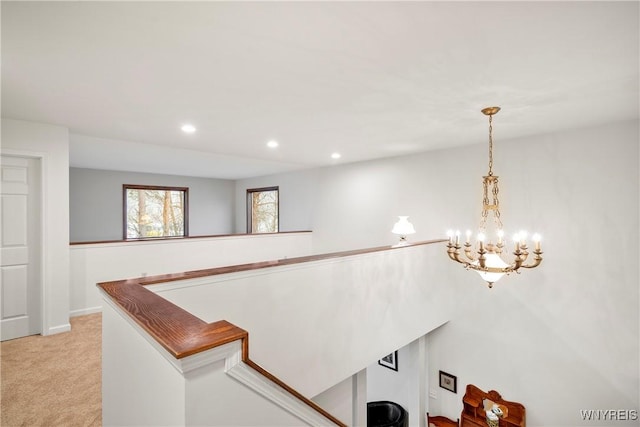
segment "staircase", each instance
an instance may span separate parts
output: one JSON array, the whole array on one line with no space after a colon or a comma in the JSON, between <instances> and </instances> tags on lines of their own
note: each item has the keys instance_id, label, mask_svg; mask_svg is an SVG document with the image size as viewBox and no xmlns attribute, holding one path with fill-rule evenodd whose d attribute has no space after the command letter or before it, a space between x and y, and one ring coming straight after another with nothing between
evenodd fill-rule
<instances>
[{"instance_id":1,"label":"staircase","mask_svg":"<svg viewBox=\"0 0 640 427\"><path fill-rule=\"evenodd\" d=\"M430 271L441 256L439 241L428 241L401 247L384 247L233 266L99 284L105 303L103 310L103 420L105 425L350 425L362 422L366 396L352 397L358 404L349 419L339 420L331 414L331 408L321 408L306 397L331 393L334 386L357 374L381 357L419 338L448 320L452 304L438 300L437 284L429 282Z\"/></svg>"}]
</instances>

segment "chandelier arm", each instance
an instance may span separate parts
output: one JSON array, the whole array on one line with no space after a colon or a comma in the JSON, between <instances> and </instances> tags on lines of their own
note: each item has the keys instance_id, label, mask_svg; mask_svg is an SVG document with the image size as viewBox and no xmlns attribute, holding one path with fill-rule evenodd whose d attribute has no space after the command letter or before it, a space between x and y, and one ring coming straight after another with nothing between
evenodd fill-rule
<instances>
[{"instance_id":1,"label":"chandelier arm","mask_svg":"<svg viewBox=\"0 0 640 427\"><path fill-rule=\"evenodd\" d=\"M513 253L515 257L514 261L511 265L513 266L514 271L516 271L521 267L528 257L528 253L525 249L524 251L517 250Z\"/></svg>"},{"instance_id":2,"label":"chandelier arm","mask_svg":"<svg viewBox=\"0 0 640 427\"><path fill-rule=\"evenodd\" d=\"M471 269L481 271L487 271L485 267L477 264L473 264L475 259L471 260L471 262L467 261L461 257L460 249L461 249L460 245L456 245L450 243L447 245L448 249L447 251L449 258L463 265L467 269ZM480 257L480 262L484 264L484 258L482 253Z\"/></svg>"},{"instance_id":3,"label":"chandelier arm","mask_svg":"<svg viewBox=\"0 0 640 427\"><path fill-rule=\"evenodd\" d=\"M458 262L461 262L461 259L460 261L455 253L456 252L448 251L448 255L450 258L451 259Z\"/></svg>"},{"instance_id":4,"label":"chandelier arm","mask_svg":"<svg viewBox=\"0 0 640 427\"><path fill-rule=\"evenodd\" d=\"M529 264L522 264L521 267L524 268L532 268L536 267L541 263L543 258L541 256L543 252L540 250L534 250L534 255L533 262Z\"/></svg>"},{"instance_id":5,"label":"chandelier arm","mask_svg":"<svg viewBox=\"0 0 640 427\"><path fill-rule=\"evenodd\" d=\"M465 247L464 251L467 258L468 259L472 262L476 261L476 259L471 250L472 246L470 243L465 243Z\"/></svg>"},{"instance_id":6,"label":"chandelier arm","mask_svg":"<svg viewBox=\"0 0 640 427\"><path fill-rule=\"evenodd\" d=\"M528 256L528 252L524 251L520 251L519 249L513 252L514 258L513 262L507 266L502 268L495 268L493 272L498 272L509 273L514 271L517 272L521 267Z\"/></svg>"},{"instance_id":7,"label":"chandelier arm","mask_svg":"<svg viewBox=\"0 0 640 427\"><path fill-rule=\"evenodd\" d=\"M447 245L447 253L449 257L453 260L456 260L455 251L455 247L453 244L449 243Z\"/></svg>"},{"instance_id":8,"label":"chandelier arm","mask_svg":"<svg viewBox=\"0 0 640 427\"><path fill-rule=\"evenodd\" d=\"M468 263L466 261L460 258L460 247L461 246L450 243L447 246L448 250L447 251L448 254L451 259L460 263L464 264Z\"/></svg>"}]
</instances>

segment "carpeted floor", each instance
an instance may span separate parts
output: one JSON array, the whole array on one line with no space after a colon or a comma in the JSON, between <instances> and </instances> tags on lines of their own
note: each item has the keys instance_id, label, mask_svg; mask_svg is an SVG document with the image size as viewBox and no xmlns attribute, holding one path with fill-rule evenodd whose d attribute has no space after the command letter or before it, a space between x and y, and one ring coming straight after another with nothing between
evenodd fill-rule
<instances>
[{"instance_id":1,"label":"carpeted floor","mask_svg":"<svg viewBox=\"0 0 640 427\"><path fill-rule=\"evenodd\" d=\"M25 426L102 426L101 407L101 313L71 318L72 332L43 337L38 335L4 342L0 344L1 404L0 425L4 427Z\"/></svg>"}]
</instances>

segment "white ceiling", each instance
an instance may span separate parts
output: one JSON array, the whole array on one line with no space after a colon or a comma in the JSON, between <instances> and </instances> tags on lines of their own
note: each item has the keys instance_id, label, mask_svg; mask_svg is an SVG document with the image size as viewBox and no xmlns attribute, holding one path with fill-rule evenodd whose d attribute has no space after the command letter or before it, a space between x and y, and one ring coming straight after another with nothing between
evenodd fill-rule
<instances>
[{"instance_id":1,"label":"white ceiling","mask_svg":"<svg viewBox=\"0 0 640 427\"><path fill-rule=\"evenodd\" d=\"M64 125L71 131L71 166L208 176L234 179L302 168L358 161L476 143L487 143L487 120L478 110L493 104L504 108L493 122L496 145L506 139L636 118L639 114L639 2L124 2L1 2L2 117ZM183 134L178 127L188 121L199 129L194 135ZM281 142L276 151L265 147L270 138ZM339 161L329 158L334 150L343 154Z\"/></svg>"}]
</instances>

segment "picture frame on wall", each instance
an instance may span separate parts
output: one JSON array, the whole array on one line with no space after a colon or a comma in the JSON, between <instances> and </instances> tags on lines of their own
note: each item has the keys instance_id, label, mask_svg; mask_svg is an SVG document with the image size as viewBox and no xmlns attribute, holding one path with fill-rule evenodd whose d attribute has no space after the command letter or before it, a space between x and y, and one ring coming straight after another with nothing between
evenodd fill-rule
<instances>
[{"instance_id":1,"label":"picture frame on wall","mask_svg":"<svg viewBox=\"0 0 640 427\"><path fill-rule=\"evenodd\" d=\"M455 376L440 370L439 373L439 383L440 387L445 389L453 393L457 393L457 377Z\"/></svg>"},{"instance_id":2,"label":"picture frame on wall","mask_svg":"<svg viewBox=\"0 0 640 427\"><path fill-rule=\"evenodd\" d=\"M398 359L397 350L385 356L381 359L379 359L378 364L382 366L386 367L395 371L398 371Z\"/></svg>"}]
</instances>

